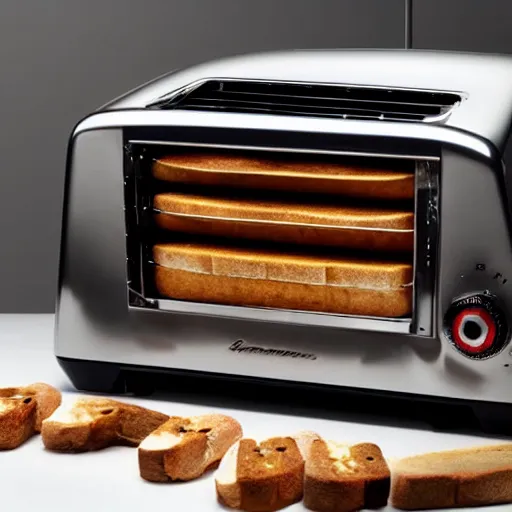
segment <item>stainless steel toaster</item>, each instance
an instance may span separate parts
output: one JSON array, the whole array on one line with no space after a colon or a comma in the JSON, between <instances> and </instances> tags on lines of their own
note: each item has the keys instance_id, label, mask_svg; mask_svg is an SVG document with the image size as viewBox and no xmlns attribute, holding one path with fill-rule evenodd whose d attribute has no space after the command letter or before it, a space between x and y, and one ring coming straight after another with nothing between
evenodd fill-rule
<instances>
[{"instance_id":1,"label":"stainless steel toaster","mask_svg":"<svg viewBox=\"0 0 512 512\"><path fill-rule=\"evenodd\" d=\"M154 371L309 386L398 394L416 399L460 401L499 411L498 418L510 415L512 367L510 312L512 308L512 265L510 188L503 161L512 115L512 60L501 56L419 51L332 51L276 52L230 58L167 74L121 97L79 122L72 132L68 148L55 345L55 355L77 389L109 392L127 389L127 374L136 373L141 380ZM163 229L157 217L169 213L155 207L156 194L202 197L211 201L199 213L183 209L170 213L177 231ZM403 236L408 250L383 251L371 244L345 248L343 240L367 236L369 229L377 242L385 236ZM386 265L407 270L397 288L406 300L396 310L380 284L390 276ZM372 215L391 209L410 212L409 226L372 226ZM345 197L345 187L355 172L366 185L372 181L372 197ZM170 155L180 156L182 164L167 167L167 181L154 176L155 164ZM384 204L395 177L409 177L405 195ZM194 167L195 175L182 163L192 155L210 158L210 167ZM266 174L264 183L279 184L272 193L253 184L254 175ZM301 282L302 260L315 267L316 277ZM264 202L261 219L242 214L246 200L257 210ZM316 244L327 231L341 236L342 243ZM299 237L294 244L278 236L291 226ZM238 260L222 273L226 262L226 244ZM348 205L351 226L335 215ZM354 299L351 289L380 291ZM305 161L309 164L306 182L297 180ZM156 261L155 245L171 251ZM374 178L378 169L385 169L387 180ZM308 217L305 213L310 204L321 205ZM364 206L366 225L356 214ZM267 162L264 174L257 169L260 161ZM166 286L154 282L159 271ZM293 223L285 215L296 212ZM226 203L214 203L219 194ZM276 238L264 239L277 229Z\"/></svg>"}]
</instances>

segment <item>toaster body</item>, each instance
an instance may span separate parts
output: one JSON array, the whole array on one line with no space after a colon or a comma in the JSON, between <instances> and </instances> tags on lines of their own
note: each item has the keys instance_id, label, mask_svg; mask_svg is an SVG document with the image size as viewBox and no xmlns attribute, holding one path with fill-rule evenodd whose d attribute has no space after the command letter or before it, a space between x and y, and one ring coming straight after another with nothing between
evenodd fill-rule
<instances>
[{"instance_id":1,"label":"toaster body","mask_svg":"<svg viewBox=\"0 0 512 512\"><path fill-rule=\"evenodd\" d=\"M77 388L109 392L119 388L123 371L184 373L389 393L413 397L508 406L512 400L508 387L511 377L512 264L509 186L502 159L512 113L512 62L504 57L413 51L298 51L235 57L168 74L123 96L79 122L71 135L68 151L55 346L55 354Z\"/></svg>"}]
</instances>

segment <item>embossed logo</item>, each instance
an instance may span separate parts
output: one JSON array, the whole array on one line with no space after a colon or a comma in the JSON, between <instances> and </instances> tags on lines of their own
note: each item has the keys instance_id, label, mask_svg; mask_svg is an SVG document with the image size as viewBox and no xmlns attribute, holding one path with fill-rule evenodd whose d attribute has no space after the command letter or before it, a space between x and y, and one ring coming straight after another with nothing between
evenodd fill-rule
<instances>
[{"instance_id":1,"label":"embossed logo","mask_svg":"<svg viewBox=\"0 0 512 512\"><path fill-rule=\"evenodd\" d=\"M239 339L230 345L229 350L239 353L244 353L262 355L266 355L282 357L287 357L311 360L316 360L317 356L313 354L287 350L261 347L249 345L245 344L244 340Z\"/></svg>"}]
</instances>

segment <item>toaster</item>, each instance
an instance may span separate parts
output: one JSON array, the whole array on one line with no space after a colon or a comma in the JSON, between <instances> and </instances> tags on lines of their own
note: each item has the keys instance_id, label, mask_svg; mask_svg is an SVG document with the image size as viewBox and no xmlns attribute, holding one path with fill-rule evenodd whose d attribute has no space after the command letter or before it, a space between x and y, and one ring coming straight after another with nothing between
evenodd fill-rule
<instances>
[{"instance_id":1,"label":"toaster","mask_svg":"<svg viewBox=\"0 0 512 512\"><path fill-rule=\"evenodd\" d=\"M470 405L482 418L503 424L511 416L512 349L511 345L512 267L510 185L503 161L512 115L512 60L502 56L425 51L318 50L273 52L232 57L172 72L122 96L80 121L72 132L68 146L55 339L55 356L77 389L110 393L130 391L133 374L139 383L157 373L189 377L210 376L230 382L280 383L293 389L344 390Z\"/></svg>"}]
</instances>

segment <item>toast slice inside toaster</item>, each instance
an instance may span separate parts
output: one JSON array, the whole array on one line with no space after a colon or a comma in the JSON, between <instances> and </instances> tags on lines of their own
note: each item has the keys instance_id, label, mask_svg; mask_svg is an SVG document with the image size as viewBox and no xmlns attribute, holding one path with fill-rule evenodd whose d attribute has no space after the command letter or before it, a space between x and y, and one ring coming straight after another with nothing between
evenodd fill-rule
<instances>
[{"instance_id":1,"label":"toast slice inside toaster","mask_svg":"<svg viewBox=\"0 0 512 512\"><path fill-rule=\"evenodd\" d=\"M286 253L271 250L188 243L166 243L153 246L153 260L155 264L155 282L158 293L164 297L172 299L238 306L246 306L380 317L402 317L410 315L412 307L412 264L399 262L363 260L333 256Z\"/></svg>"},{"instance_id":2,"label":"toast slice inside toaster","mask_svg":"<svg viewBox=\"0 0 512 512\"><path fill-rule=\"evenodd\" d=\"M343 207L314 204L303 204L272 200L237 199L178 193L163 193L155 195L153 205L156 211L155 222L160 228L183 233L225 237L233 239L248 239L306 245L336 246L357 249L399 252L405 251L412 252L414 244L414 212L401 210L357 207Z\"/></svg>"},{"instance_id":3,"label":"toast slice inside toaster","mask_svg":"<svg viewBox=\"0 0 512 512\"><path fill-rule=\"evenodd\" d=\"M177 154L155 159L152 166L153 177L167 182L243 189L280 190L318 194L341 195L360 198L379 199L409 200L414 198L414 172L408 170L362 167L319 160L293 159L289 157L283 158L265 158L242 156L235 154Z\"/></svg>"}]
</instances>

